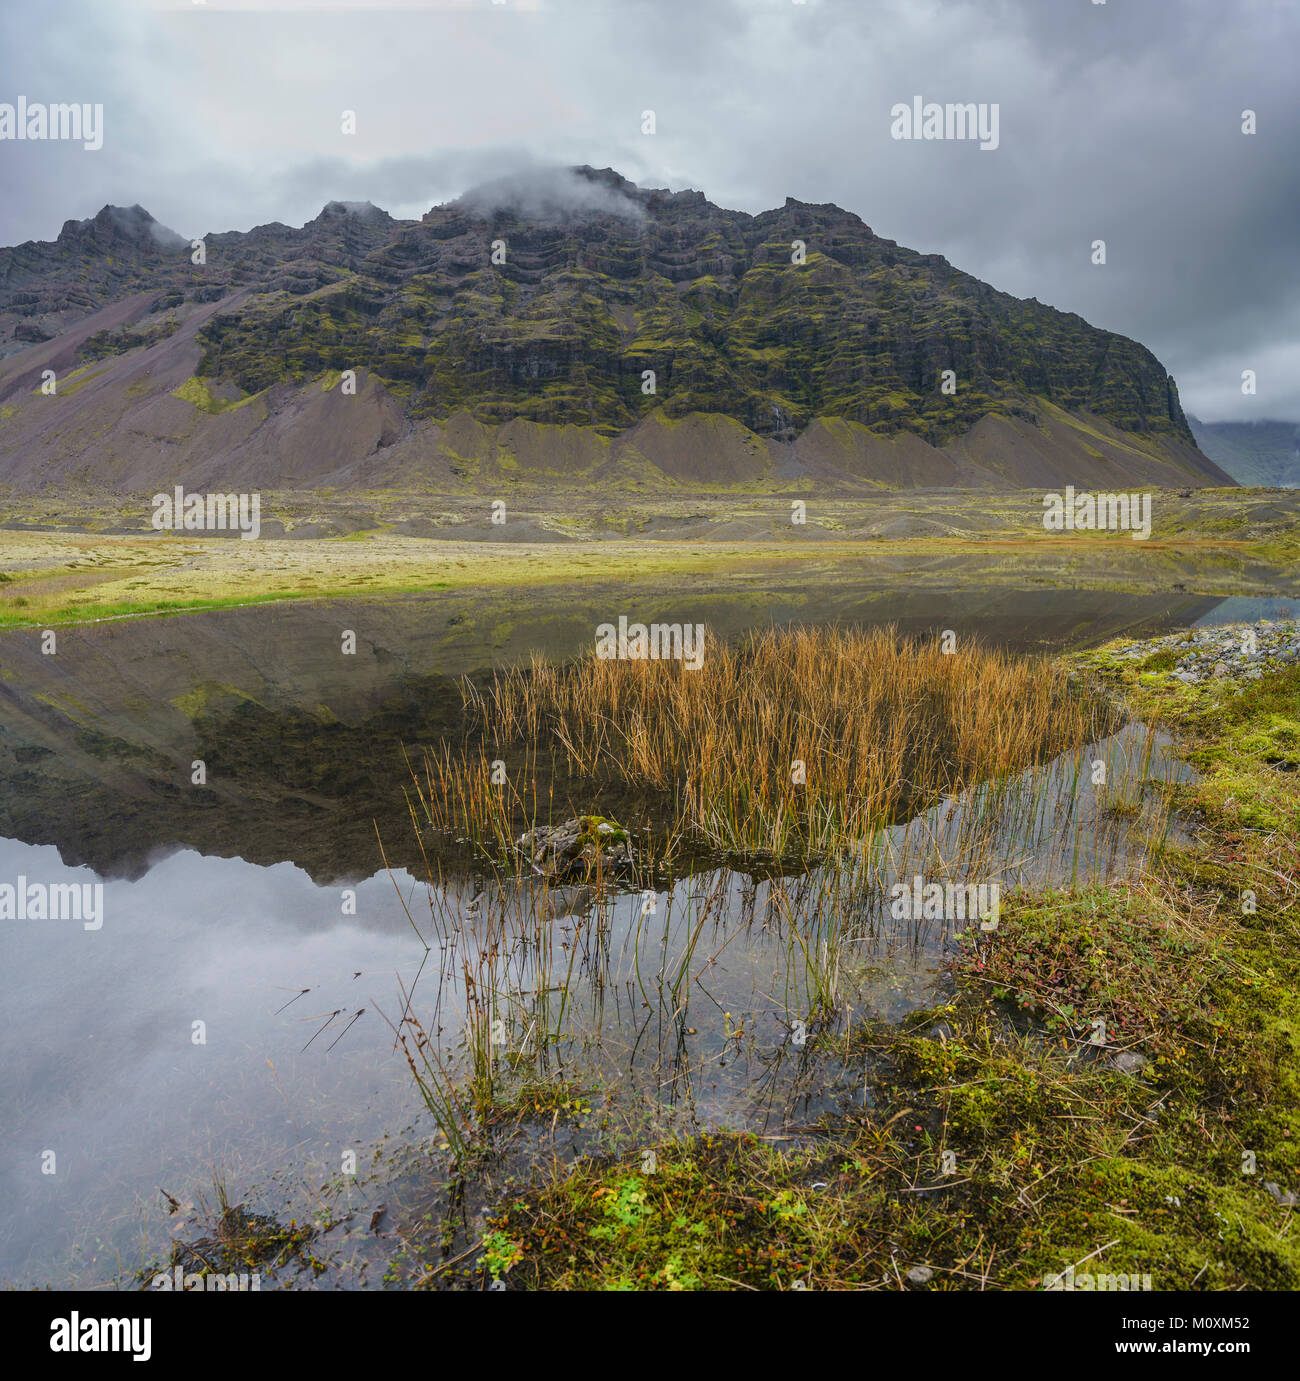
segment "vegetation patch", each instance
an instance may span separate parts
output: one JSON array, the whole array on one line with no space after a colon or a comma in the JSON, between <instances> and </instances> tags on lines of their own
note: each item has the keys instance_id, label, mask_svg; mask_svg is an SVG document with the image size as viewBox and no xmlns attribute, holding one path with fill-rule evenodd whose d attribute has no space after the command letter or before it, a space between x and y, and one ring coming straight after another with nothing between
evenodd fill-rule
<instances>
[{"instance_id":1,"label":"vegetation patch","mask_svg":"<svg viewBox=\"0 0 1300 1381\"><path fill-rule=\"evenodd\" d=\"M562 668L536 660L530 668L500 671L485 690L465 682L466 707L480 734L477 747L434 750L422 799L428 823L491 845L512 839L521 816L532 822L540 810L534 768L526 765L503 792L494 765L504 755L529 765L554 748L571 777L594 783L610 779L674 802L679 828L727 855L789 859L835 853L866 841L883 823L912 814L976 781L997 777L1104 736L1115 722L1098 704L1076 693L1063 670L984 648L948 653L938 642L900 638L892 627L867 631L803 628L759 633L738 646L708 642L706 676L679 660L603 659L593 653Z\"/></svg>"},{"instance_id":2,"label":"vegetation patch","mask_svg":"<svg viewBox=\"0 0 1300 1381\"><path fill-rule=\"evenodd\" d=\"M1038 1288L1071 1266L1099 1274L1150 1276L1153 1289L1294 1289L1300 1286L1300 1250L1292 1221L1300 1170L1300 793L1268 757L1300 711L1300 667L1270 672L1233 698L1217 685L1151 689L1139 664L1119 662L1113 648L1072 660L1126 697L1136 713L1166 722L1202 776L1177 788L1179 807L1198 831L1195 844L1166 850L1138 884L1017 897L992 935L970 933L951 964L948 1001L897 1026L867 1022L842 1039L842 1050L865 1062L869 1107L860 1115L830 1118L784 1141L719 1134L658 1144L625 1159L590 1159L504 1202L489 1224L521 1252L504 1277L525 1288Z\"/></svg>"},{"instance_id":3,"label":"vegetation patch","mask_svg":"<svg viewBox=\"0 0 1300 1381\"><path fill-rule=\"evenodd\" d=\"M214 393L210 385L196 376L191 376L172 391L172 396L182 399L209 415L217 415L237 410L254 401L259 394L254 393L235 400L228 400Z\"/></svg>"}]
</instances>

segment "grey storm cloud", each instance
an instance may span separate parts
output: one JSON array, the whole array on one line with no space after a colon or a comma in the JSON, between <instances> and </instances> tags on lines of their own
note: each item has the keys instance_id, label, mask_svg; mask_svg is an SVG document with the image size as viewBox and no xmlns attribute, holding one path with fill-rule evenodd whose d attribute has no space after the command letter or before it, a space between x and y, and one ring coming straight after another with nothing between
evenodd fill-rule
<instances>
[{"instance_id":1,"label":"grey storm cloud","mask_svg":"<svg viewBox=\"0 0 1300 1381\"><path fill-rule=\"evenodd\" d=\"M0 11L0 100L103 102L104 148L0 141L0 243L53 238L65 219L92 216L103 204L142 205L185 236L312 218L328 200L371 201L404 218L465 195L508 198L530 213L579 209L581 196L621 197L555 171L564 165L610 166L643 186L699 189L718 204L756 213L794 198L844 205L881 234L948 260L1003 290L1049 303L1149 345L1177 379L1186 408L1205 419L1300 418L1300 287L1294 240L1300 217L1300 88L1292 74L1300 39L1300 5L1288 0L863 0L511 0L506 5L314 0L70 0L35 10L11 5ZM891 107L914 100L998 104L999 146L891 138ZM1258 395L1241 393L1245 369L1257 372ZM1257 112L1257 133L1241 132L1245 109ZM1096 239L1106 241L1106 265L1092 263ZM355 112L356 134L343 134L342 112ZM654 134L642 133L643 112L654 111Z\"/></svg>"}]
</instances>

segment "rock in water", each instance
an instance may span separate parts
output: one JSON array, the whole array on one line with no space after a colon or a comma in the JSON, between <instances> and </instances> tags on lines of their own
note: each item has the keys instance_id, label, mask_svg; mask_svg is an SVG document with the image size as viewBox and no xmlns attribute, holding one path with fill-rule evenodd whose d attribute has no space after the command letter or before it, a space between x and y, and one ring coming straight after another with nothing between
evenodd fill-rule
<instances>
[{"instance_id":1,"label":"rock in water","mask_svg":"<svg viewBox=\"0 0 1300 1381\"><path fill-rule=\"evenodd\" d=\"M562 878L590 872L599 865L614 866L631 864L632 858L629 832L613 821L597 815L585 815L554 826L539 826L521 836L516 847L527 856L537 871L550 878Z\"/></svg>"}]
</instances>

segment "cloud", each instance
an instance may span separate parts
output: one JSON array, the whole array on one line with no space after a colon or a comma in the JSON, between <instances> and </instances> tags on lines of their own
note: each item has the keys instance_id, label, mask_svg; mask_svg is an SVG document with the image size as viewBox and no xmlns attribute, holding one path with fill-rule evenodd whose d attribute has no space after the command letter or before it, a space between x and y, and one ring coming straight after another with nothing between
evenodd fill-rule
<instances>
[{"instance_id":1,"label":"cloud","mask_svg":"<svg viewBox=\"0 0 1300 1381\"><path fill-rule=\"evenodd\" d=\"M451 204L478 218L490 219L499 211L508 210L520 216L547 222L563 221L601 214L613 215L635 222L643 221L646 213L640 202L616 185L612 177L604 179L590 170L561 167L536 167L512 172L470 189Z\"/></svg>"}]
</instances>

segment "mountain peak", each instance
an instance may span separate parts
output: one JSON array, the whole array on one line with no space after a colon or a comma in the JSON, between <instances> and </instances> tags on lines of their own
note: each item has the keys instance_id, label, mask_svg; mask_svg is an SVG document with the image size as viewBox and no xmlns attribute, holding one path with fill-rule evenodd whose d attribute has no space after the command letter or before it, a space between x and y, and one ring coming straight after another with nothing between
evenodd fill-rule
<instances>
[{"instance_id":1,"label":"mountain peak","mask_svg":"<svg viewBox=\"0 0 1300 1381\"><path fill-rule=\"evenodd\" d=\"M626 195L635 197L641 192L637 185L612 168L596 169L589 165L576 165L566 169L576 177Z\"/></svg>"},{"instance_id":2,"label":"mountain peak","mask_svg":"<svg viewBox=\"0 0 1300 1381\"><path fill-rule=\"evenodd\" d=\"M91 239L100 242L127 241L146 247L153 247L165 250L177 250L186 246L187 242L183 237L159 222L144 208L138 204L128 207L107 204L93 217L79 220L69 220L64 223L59 236L59 241Z\"/></svg>"},{"instance_id":3,"label":"mountain peak","mask_svg":"<svg viewBox=\"0 0 1300 1381\"><path fill-rule=\"evenodd\" d=\"M370 221L388 222L393 219L386 211L369 201L354 201L330 200L314 220L318 222L349 217Z\"/></svg>"}]
</instances>

